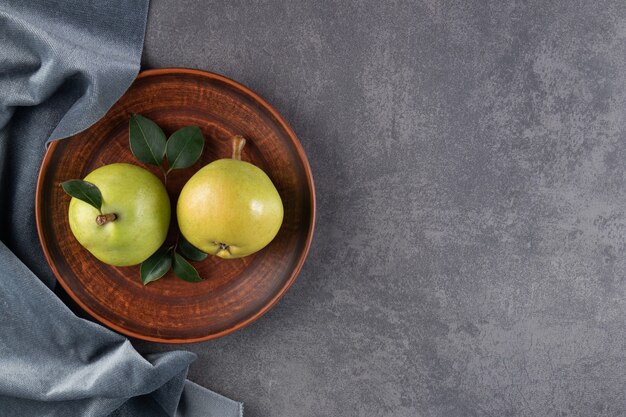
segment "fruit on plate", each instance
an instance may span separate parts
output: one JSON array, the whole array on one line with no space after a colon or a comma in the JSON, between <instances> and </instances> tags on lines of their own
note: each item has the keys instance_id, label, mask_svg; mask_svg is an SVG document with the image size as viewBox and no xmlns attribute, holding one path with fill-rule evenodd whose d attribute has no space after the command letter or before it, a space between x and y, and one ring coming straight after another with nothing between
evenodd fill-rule
<instances>
[{"instance_id":1,"label":"fruit on plate","mask_svg":"<svg viewBox=\"0 0 626 417\"><path fill-rule=\"evenodd\" d=\"M69 205L69 225L78 242L102 262L116 266L127 266L139 264L152 255L164 242L169 226L171 211L169 197L163 184L156 176L139 166L122 163L115 163L98 168L86 176L83 180L71 180L62 184L64 189L73 197Z\"/></svg>"},{"instance_id":2,"label":"fruit on plate","mask_svg":"<svg viewBox=\"0 0 626 417\"><path fill-rule=\"evenodd\" d=\"M231 158L217 160L205 166L192 176L182 189L177 204L177 217L180 230L184 237L194 246L207 253L227 259L244 257L260 250L270 243L279 231L283 218L283 205L279 194L271 180L264 171L252 164L241 160L241 152L245 144L245 139L239 135L232 138L233 154Z\"/></svg>"}]
</instances>

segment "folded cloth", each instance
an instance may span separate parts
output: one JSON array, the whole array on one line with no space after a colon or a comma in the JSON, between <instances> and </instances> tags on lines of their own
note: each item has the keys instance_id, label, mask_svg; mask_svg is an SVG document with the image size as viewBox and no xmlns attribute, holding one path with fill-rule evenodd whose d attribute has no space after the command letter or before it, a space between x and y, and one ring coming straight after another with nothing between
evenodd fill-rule
<instances>
[{"instance_id":1,"label":"folded cloth","mask_svg":"<svg viewBox=\"0 0 626 417\"><path fill-rule=\"evenodd\" d=\"M1 0L0 5L0 416L180 416L242 416L242 405L185 380L188 366L196 358L193 353L179 351L143 357L136 352L126 338L90 321L75 316L52 292L55 282L38 242L34 216L34 200L37 174L48 140L61 139L83 130L101 118L130 85L138 72L149 1L97 0Z\"/></svg>"}]
</instances>

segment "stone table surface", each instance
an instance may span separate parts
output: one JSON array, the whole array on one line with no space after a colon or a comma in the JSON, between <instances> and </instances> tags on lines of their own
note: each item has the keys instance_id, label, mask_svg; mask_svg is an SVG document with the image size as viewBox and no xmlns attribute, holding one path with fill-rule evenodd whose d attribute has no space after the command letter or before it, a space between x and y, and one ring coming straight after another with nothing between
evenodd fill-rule
<instances>
[{"instance_id":1,"label":"stone table surface","mask_svg":"<svg viewBox=\"0 0 626 417\"><path fill-rule=\"evenodd\" d=\"M626 3L622 1L378 1L374 0L298 1L251 1L155 0L151 4L143 62L144 68L180 66L210 70L238 80L266 98L291 123L310 159L317 189L318 217L312 249L300 276L285 296L267 315L245 329L215 341L180 346L199 354L189 373L190 379L246 404L246 416L626 416ZM135 341L142 353L177 348Z\"/></svg>"}]
</instances>

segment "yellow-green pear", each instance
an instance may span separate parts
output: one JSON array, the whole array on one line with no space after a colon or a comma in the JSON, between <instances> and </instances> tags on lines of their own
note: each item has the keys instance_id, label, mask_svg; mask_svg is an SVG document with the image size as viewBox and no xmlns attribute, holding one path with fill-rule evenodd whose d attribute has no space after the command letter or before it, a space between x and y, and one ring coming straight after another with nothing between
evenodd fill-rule
<instances>
[{"instance_id":1,"label":"yellow-green pear","mask_svg":"<svg viewBox=\"0 0 626 417\"><path fill-rule=\"evenodd\" d=\"M69 224L72 232L81 245L102 262L116 266L127 266L139 264L152 255L163 243L166 237L169 225L171 212L169 197L163 184L155 175L138 166L124 163L115 163L98 168L86 176L84 180L96 186L100 191L102 198L101 211L88 203L73 197L69 206Z\"/></svg>"},{"instance_id":2,"label":"yellow-green pear","mask_svg":"<svg viewBox=\"0 0 626 417\"><path fill-rule=\"evenodd\" d=\"M264 171L252 164L241 160L241 152L245 144L245 138L236 135L233 139L233 157L229 159L221 159L208 164L192 176L182 189L177 204L177 217L180 230L183 235L192 245L205 252L226 259L244 257L260 250L270 243L279 231L283 218L283 205L279 194L271 180Z\"/></svg>"}]
</instances>

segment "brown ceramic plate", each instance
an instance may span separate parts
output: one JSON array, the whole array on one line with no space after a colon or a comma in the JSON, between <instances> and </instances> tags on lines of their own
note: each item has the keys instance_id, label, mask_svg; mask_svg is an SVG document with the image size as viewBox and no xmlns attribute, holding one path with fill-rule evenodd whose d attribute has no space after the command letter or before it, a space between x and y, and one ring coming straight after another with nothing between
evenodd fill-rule
<instances>
[{"instance_id":1,"label":"brown ceramic plate","mask_svg":"<svg viewBox=\"0 0 626 417\"><path fill-rule=\"evenodd\" d=\"M189 343L220 337L243 327L267 312L284 294L302 267L312 239L315 214L314 186L308 161L296 136L279 114L259 96L240 84L219 75L191 69L158 69L142 72L127 92L100 121L82 133L50 145L44 158L38 180L36 200L36 214L39 237L47 260L61 285L78 304L94 317L114 330L137 338L164 343ZM180 280L170 272L163 278L144 287L139 279L139 267L114 267L101 263L79 244L71 233L67 219L69 199L58 184L68 179L81 178L102 165L118 162L135 163L159 175L158 168L141 164L131 154L128 141L128 124L131 113L139 113L156 121L168 135L184 125L199 125L207 139L201 160L189 169L173 171L168 177L168 190L173 205L183 185L197 170L213 160L229 156L231 152L229 138L239 133L248 139L242 158L262 168L274 182L283 201L285 211L283 224L277 236L267 247L255 254L237 260L223 260L210 255L205 261L194 263L204 281L196 284Z\"/></svg>"}]
</instances>

